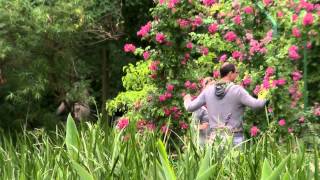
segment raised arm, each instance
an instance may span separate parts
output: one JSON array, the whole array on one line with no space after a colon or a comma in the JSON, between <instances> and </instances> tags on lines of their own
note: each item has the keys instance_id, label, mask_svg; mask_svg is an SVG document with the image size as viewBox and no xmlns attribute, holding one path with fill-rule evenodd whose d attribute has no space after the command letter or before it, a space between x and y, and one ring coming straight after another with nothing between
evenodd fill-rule
<instances>
[{"instance_id":1,"label":"raised arm","mask_svg":"<svg viewBox=\"0 0 320 180\"><path fill-rule=\"evenodd\" d=\"M266 100L260 100L253 97L242 87L240 86L239 92L240 96L240 102L244 105L254 109L265 107L263 106L266 104Z\"/></svg>"},{"instance_id":2,"label":"raised arm","mask_svg":"<svg viewBox=\"0 0 320 180\"><path fill-rule=\"evenodd\" d=\"M195 99L192 102L191 97L190 95L186 95L184 99L184 105L187 111L192 112L193 112L200 108L204 105L205 105L206 101L205 100L205 91L206 90L202 91L200 95Z\"/></svg>"}]
</instances>

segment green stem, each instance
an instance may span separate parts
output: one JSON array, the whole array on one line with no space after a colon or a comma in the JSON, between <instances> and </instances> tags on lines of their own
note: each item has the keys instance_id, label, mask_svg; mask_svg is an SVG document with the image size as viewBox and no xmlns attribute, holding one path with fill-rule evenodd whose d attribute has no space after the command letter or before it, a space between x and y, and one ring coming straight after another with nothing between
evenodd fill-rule
<instances>
[{"instance_id":1,"label":"green stem","mask_svg":"<svg viewBox=\"0 0 320 180\"><path fill-rule=\"evenodd\" d=\"M304 71L303 75L304 85L304 89L303 93L304 97L304 109L306 112L308 105L308 94L307 79L307 64L308 66L307 57L308 59L307 54L307 43L305 40L304 46L304 50L303 63Z\"/></svg>"}]
</instances>

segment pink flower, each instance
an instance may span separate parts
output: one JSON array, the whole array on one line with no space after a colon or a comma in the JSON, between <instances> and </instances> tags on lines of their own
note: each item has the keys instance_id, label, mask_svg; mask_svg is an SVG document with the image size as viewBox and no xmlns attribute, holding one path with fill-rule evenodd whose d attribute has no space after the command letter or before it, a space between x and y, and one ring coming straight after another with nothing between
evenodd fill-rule
<instances>
[{"instance_id":1,"label":"pink flower","mask_svg":"<svg viewBox=\"0 0 320 180\"><path fill-rule=\"evenodd\" d=\"M160 129L162 133L166 133L169 129L167 125L165 124L160 128L162 129Z\"/></svg>"},{"instance_id":2,"label":"pink flower","mask_svg":"<svg viewBox=\"0 0 320 180\"><path fill-rule=\"evenodd\" d=\"M202 0L202 1L205 6L210 6L215 3L215 0Z\"/></svg>"},{"instance_id":3,"label":"pink flower","mask_svg":"<svg viewBox=\"0 0 320 180\"><path fill-rule=\"evenodd\" d=\"M301 37L301 35L300 30L296 27L295 26L292 30L292 35L297 38Z\"/></svg>"},{"instance_id":4,"label":"pink flower","mask_svg":"<svg viewBox=\"0 0 320 180\"><path fill-rule=\"evenodd\" d=\"M269 113L272 113L273 112L273 108L269 107L268 110Z\"/></svg>"},{"instance_id":5,"label":"pink flower","mask_svg":"<svg viewBox=\"0 0 320 180\"><path fill-rule=\"evenodd\" d=\"M248 40L252 40L253 38L253 34L251 33L246 33L246 39Z\"/></svg>"},{"instance_id":6,"label":"pink flower","mask_svg":"<svg viewBox=\"0 0 320 180\"><path fill-rule=\"evenodd\" d=\"M201 51L202 55L206 56L206 54L207 56L209 52L208 48L204 47L201 47Z\"/></svg>"},{"instance_id":7,"label":"pink flower","mask_svg":"<svg viewBox=\"0 0 320 180\"><path fill-rule=\"evenodd\" d=\"M150 55L151 54L147 51L144 51L143 56L144 60L145 60L149 59Z\"/></svg>"},{"instance_id":8,"label":"pink flower","mask_svg":"<svg viewBox=\"0 0 320 180\"><path fill-rule=\"evenodd\" d=\"M160 65L160 61L152 61L152 62L149 66L149 70L154 71L156 71L158 68L159 63Z\"/></svg>"},{"instance_id":9,"label":"pink flower","mask_svg":"<svg viewBox=\"0 0 320 180\"><path fill-rule=\"evenodd\" d=\"M308 13L304 16L303 21L303 25L305 26L312 25L313 24L314 18L312 14L313 13Z\"/></svg>"},{"instance_id":10,"label":"pink flower","mask_svg":"<svg viewBox=\"0 0 320 180\"><path fill-rule=\"evenodd\" d=\"M154 131L156 128L155 124L154 124L150 122L150 124L149 122L146 126L149 131Z\"/></svg>"},{"instance_id":11,"label":"pink flower","mask_svg":"<svg viewBox=\"0 0 320 180\"><path fill-rule=\"evenodd\" d=\"M265 74L268 78L269 77L273 75L275 71L273 67L268 67L266 70Z\"/></svg>"},{"instance_id":12,"label":"pink flower","mask_svg":"<svg viewBox=\"0 0 320 180\"><path fill-rule=\"evenodd\" d=\"M192 83L190 86L190 89L194 90L197 89L197 84L196 83Z\"/></svg>"},{"instance_id":13,"label":"pink flower","mask_svg":"<svg viewBox=\"0 0 320 180\"><path fill-rule=\"evenodd\" d=\"M177 5L175 4L177 4L181 1L179 0L169 0L168 4L168 8L172 9L173 8Z\"/></svg>"},{"instance_id":14,"label":"pink flower","mask_svg":"<svg viewBox=\"0 0 320 180\"><path fill-rule=\"evenodd\" d=\"M166 38L164 34L160 33L157 33L156 36L156 41L161 44L165 42Z\"/></svg>"},{"instance_id":15,"label":"pink flower","mask_svg":"<svg viewBox=\"0 0 320 180\"><path fill-rule=\"evenodd\" d=\"M181 129L188 129L188 124L184 123L186 122L180 121L179 124Z\"/></svg>"},{"instance_id":16,"label":"pink flower","mask_svg":"<svg viewBox=\"0 0 320 180\"><path fill-rule=\"evenodd\" d=\"M188 80L189 81L186 81L184 85L186 88L190 88L191 84L192 83Z\"/></svg>"},{"instance_id":17,"label":"pink flower","mask_svg":"<svg viewBox=\"0 0 320 180\"><path fill-rule=\"evenodd\" d=\"M117 124L117 128L121 130L127 127L129 123L129 119L127 118L121 118L118 122Z\"/></svg>"},{"instance_id":18,"label":"pink flower","mask_svg":"<svg viewBox=\"0 0 320 180\"><path fill-rule=\"evenodd\" d=\"M201 17L200 16L196 16L194 20L192 21L192 25L196 27L200 26L203 22Z\"/></svg>"},{"instance_id":19,"label":"pink flower","mask_svg":"<svg viewBox=\"0 0 320 180\"><path fill-rule=\"evenodd\" d=\"M221 62L225 62L227 58L227 56L228 55L224 54L220 57L219 61Z\"/></svg>"},{"instance_id":20,"label":"pink flower","mask_svg":"<svg viewBox=\"0 0 320 180\"><path fill-rule=\"evenodd\" d=\"M216 69L213 73L213 77L215 78L219 78L220 74L221 73L217 70Z\"/></svg>"},{"instance_id":21,"label":"pink flower","mask_svg":"<svg viewBox=\"0 0 320 180\"><path fill-rule=\"evenodd\" d=\"M177 21L181 29L182 27L182 29L188 27L189 25L189 21L185 19L178 19Z\"/></svg>"},{"instance_id":22,"label":"pink flower","mask_svg":"<svg viewBox=\"0 0 320 180\"><path fill-rule=\"evenodd\" d=\"M170 84L167 85L167 90L168 92L172 92L174 89L174 85Z\"/></svg>"},{"instance_id":23,"label":"pink flower","mask_svg":"<svg viewBox=\"0 0 320 180\"><path fill-rule=\"evenodd\" d=\"M293 129L292 128L288 128L288 132L291 133L293 132Z\"/></svg>"},{"instance_id":24,"label":"pink flower","mask_svg":"<svg viewBox=\"0 0 320 180\"><path fill-rule=\"evenodd\" d=\"M164 102L166 99L166 95L160 95L159 97L159 101L162 102Z\"/></svg>"},{"instance_id":25,"label":"pink flower","mask_svg":"<svg viewBox=\"0 0 320 180\"><path fill-rule=\"evenodd\" d=\"M242 60L242 56L243 56L241 52L239 51L235 51L232 53L232 57L235 59Z\"/></svg>"},{"instance_id":26,"label":"pink flower","mask_svg":"<svg viewBox=\"0 0 320 180\"><path fill-rule=\"evenodd\" d=\"M280 86L285 85L286 84L286 80L282 78L277 80L276 79L276 84Z\"/></svg>"},{"instance_id":27,"label":"pink flower","mask_svg":"<svg viewBox=\"0 0 320 180\"><path fill-rule=\"evenodd\" d=\"M253 8L251 6L247 6L244 8L244 12L247 14L252 14L253 12Z\"/></svg>"},{"instance_id":28,"label":"pink flower","mask_svg":"<svg viewBox=\"0 0 320 180\"><path fill-rule=\"evenodd\" d=\"M235 41L235 40L237 37L237 35L232 31L230 31L226 33L224 37L228 42L230 42Z\"/></svg>"},{"instance_id":29,"label":"pink flower","mask_svg":"<svg viewBox=\"0 0 320 180\"><path fill-rule=\"evenodd\" d=\"M250 133L252 137L258 136L257 135L260 131L260 129L256 126L252 126L250 130Z\"/></svg>"},{"instance_id":30,"label":"pink flower","mask_svg":"<svg viewBox=\"0 0 320 180\"><path fill-rule=\"evenodd\" d=\"M192 49L193 47L193 46L192 42L188 42L186 45L186 46L188 49Z\"/></svg>"},{"instance_id":31,"label":"pink flower","mask_svg":"<svg viewBox=\"0 0 320 180\"><path fill-rule=\"evenodd\" d=\"M233 18L233 22L238 25L240 25L242 21L241 22L241 17L242 16L238 15Z\"/></svg>"},{"instance_id":32,"label":"pink flower","mask_svg":"<svg viewBox=\"0 0 320 180\"><path fill-rule=\"evenodd\" d=\"M146 121L144 120L139 120L138 122L137 120L136 126L138 130L143 130L144 126L146 125Z\"/></svg>"},{"instance_id":33,"label":"pink flower","mask_svg":"<svg viewBox=\"0 0 320 180\"><path fill-rule=\"evenodd\" d=\"M312 48L312 44L309 40L306 45L307 49L311 49Z\"/></svg>"},{"instance_id":34,"label":"pink flower","mask_svg":"<svg viewBox=\"0 0 320 180\"><path fill-rule=\"evenodd\" d=\"M268 78L267 78L263 80L263 86L265 89L269 89L270 87L270 83Z\"/></svg>"},{"instance_id":35,"label":"pink flower","mask_svg":"<svg viewBox=\"0 0 320 180\"><path fill-rule=\"evenodd\" d=\"M305 117L303 116L302 115L299 119L299 123L304 123L305 121Z\"/></svg>"},{"instance_id":36,"label":"pink flower","mask_svg":"<svg viewBox=\"0 0 320 180\"><path fill-rule=\"evenodd\" d=\"M164 94L166 99L168 99L172 98L172 94L169 92L165 92L165 94Z\"/></svg>"},{"instance_id":37,"label":"pink flower","mask_svg":"<svg viewBox=\"0 0 320 180\"><path fill-rule=\"evenodd\" d=\"M216 33L216 32L218 29L218 24L212 23L214 24L210 24L208 28L208 31L212 34Z\"/></svg>"},{"instance_id":38,"label":"pink flower","mask_svg":"<svg viewBox=\"0 0 320 180\"><path fill-rule=\"evenodd\" d=\"M298 71L293 71L295 72L291 72L293 73L291 74L294 81L299 81L302 77L301 73Z\"/></svg>"},{"instance_id":39,"label":"pink flower","mask_svg":"<svg viewBox=\"0 0 320 180\"><path fill-rule=\"evenodd\" d=\"M177 106L173 106L171 109L172 112L178 112L179 108Z\"/></svg>"},{"instance_id":40,"label":"pink flower","mask_svg":"<svg viewBox=\"0 0 320 180\"><path fill-rule=\"evenodd\" d=\"M283 17L283 12L282 11L278 11L277 14L278 17L281 18Z\"/></svg>"},{"instance_id":41,"label":"pink flower","mask_svg":"<svg viewBox=\"0 0 320 180\"><path fill-rule=\"evenodd\" d=\"M316 107L315 109L314 107L314 112L312 113L316 116L320 116L320 107Z\"/></svg>"},{"instance_id":42,"label":"pink flower","mask_svg":"<svg viewBox=\"0 0 320 180\"><path fill-rule=\"evenodd\" d=\"M250 85L252 81L251 77L250 76L246 76L243 80L242 82L244 86Z\"/></svg>"},{"instance_id":43,"label":"pink flower","mask_svg":"<svg viewBox=\"0 0 320 180\"><path fill-rule=\"evenodd\" d=\"M124 51L126 52L130 52L134 53L136 48L133 44L125 44L124 47Z\"/></svg>"},{"instance_id":44,"label":"pink flower","mask_svg":"<svg viewBox=\"0 0 320 180\"><path fill-rule=\"evenodd\" d=\"M167 108L165 108L163 109L165 116L169 117L167 116L170 116L171 112L171 110Z\"/></svg>"},{"instance_id":45,"label":"pink flower","mask_svg":"<svg viewBox=\"0 0 320 180\"><path fill-rule=\"evenodd\" d=\"M263 2L265 6L269 6L273 1L274 0L263 0Z\"/></svg>"},{"instance_id":46,"label":"pink flower","mask_svg":"<svg viewBox=\"0 0 320 180\"><path fill-rule=\"evenodd\" d=\"M292 17L292 21L295 22L298 20L298 15L297 14L293 14Z\"/></svg>"},{"instance_id":47,"label":"pink flower","mask_svg":"<svg viewBox=\"0 0 320 180\"><path fill-rule=\"evenodd\" d=\"M145 37L150 31L152 27L152 25L150 21L146 24L147 25L142 26L138 32L137 33L138 36Z\"/></svg>"},{"instance_id":48,"label":"pink flower","mask_svg":"<svg viewBox=\"0 0 320 180\"><path fill-rule=\"evenodd\" d=\"M300 56L297 51L298 51L298 47L294 45L293 45L288 49L289 53L288 51L289 57L291 60L296 60L300 59Z\"/></svg>"},{"instance_id":49,"label":"pink flower","mask_svg":"<svg viewBox=\"0 0 320 180\"><path fill-rule=\"evenodd\" d=\"M280 119L278 123L280 126L284 126L286 123L285 119Z\"/></svg>"},{"instance_id":50,"label":"pink flower","mask_svg":"<svg viewBox=\"0 0 320 180\"><path fill-rule=\"evenodd\" d=\"M159 4L164 4L165 0L159 0Z\"/></svg>"},{"instance_id":51,"label":"pink flower","mask_svg":"<svg viewBox=\"0 0 320 180\"><path fill-rule=\"evenodd\" d=\"M255 95L259 95L257 94L259 93L261 88L260 85L256 85L256 86L253 92Z\"/></svg>"}]
</instances>

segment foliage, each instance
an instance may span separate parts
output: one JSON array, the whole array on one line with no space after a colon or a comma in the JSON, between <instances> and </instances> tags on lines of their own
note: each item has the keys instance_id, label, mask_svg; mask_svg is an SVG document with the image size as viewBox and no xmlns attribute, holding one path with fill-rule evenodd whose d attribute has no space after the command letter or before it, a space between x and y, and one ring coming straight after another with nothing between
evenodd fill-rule
<instances>
[{"instance_id":1,"label":"foliage","mask_svg":"<svg viewBox=\"0 0 320 180\"><path fill-rule=\"evenodd\" d=\"M253 92L257 95L262 92L269 91L271 103L266 112L269 119L277 124L281 120L285 121L285 126L277 126L280 135L288 136L288 132L302 133L303 126L299 119L303 118L304 105L303 98L307 98L307 92L304 88L307 80L302 81L304 68L303 63L304 54L316 54L316 50L319 45L319 31L318 27L319 11L319 6L305 1L296 2L292 1L223 1L216 3L183 0L179 1L159 1L156 7L152 9L153 20L142 26L137 35L150 45L142 51L148 53L146 60L150 62L150 78L154 81L149 83L156 87L157 91L145 96L144 101L140 109L129 109L128 114L132 118L140 117L144 120L156 123L159 130L168 127L175 132L180 132L184 134L189 115L184 111L181 95L188 93L197 94L201 89L201 79L207 76L219 77L219 69L224 62L231 62L236 64L240 73L237 82L246 88L249 92ZM267 129L269 121L265 121L265 113L247 112L244 117L247 129L256 124L262 130ZM141 55L141 48L137 48L132 44L126 44L124 48L125 52ZM169 90L168 86L174 86L174 90Z\"/></svg>"},{"instance_id":2,"label":"foliage","mask_svg":"<svg viewBox=\"0 0 320 180\"><path fill-rule=\"evenodd\" d=\"M0 136L0 173L4 179L12 179L16 178L25 179L100 179L106 177L120 179L172 179L176 177L180 179L241 179L265 179L265 175L283 178L289 176L289 179L305 179L316 178L319 166L317 166L320 156L316 146L312 149L308 149L295 136L290 136L288 143L280 144L273 138L274 128L270 128L258 138L248 140L241 148L232 146L229 140L223 143L217 142L211 146L199 147L196 142L191 142L192 136L180 137L183 147L176 146L169 148L167 141L157 140L155 133L146 129L137 133L135 129L136 124L132 121L122 130L103 125L100 119L97 124L85 123L76 125L70 116L67 123L66 132L59 130L49 133L41 129Z\"/></svg>"}]
</instances>

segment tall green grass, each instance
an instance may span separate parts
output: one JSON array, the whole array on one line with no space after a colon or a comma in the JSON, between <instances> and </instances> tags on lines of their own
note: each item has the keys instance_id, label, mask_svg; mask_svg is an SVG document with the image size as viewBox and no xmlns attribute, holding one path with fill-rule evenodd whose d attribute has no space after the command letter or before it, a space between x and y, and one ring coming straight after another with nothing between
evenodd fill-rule
<instances>
[{"instance_id":1,"label":"tall green grass","mask_svg":"<svg viewBox=\"0 0 320 180\"><path fill-rule=\"evenodd\" d=\"M99 121L95 124L87 123L76 125L70 116L67 123L65 132L57 129L53 134L41 130L27 131L13 135L7 135L3 134L0 138L0 169L1 179L140 179L184 179L188 180L223 179L260 179L264 180L271 179L319 179L319 159L320 155L316 145L311 149L307 149L301 141L292 135L286 143L279 143L273 137L272 127L257 139L250 139L240 147L233 147L230 138L227 143L217 141L212 145L201 147L194 141L191 132L187 138L179 138L181 142L164 142L155 134L151 132L137 133L130 127L123 131L105 126Z\"/></svg>"}]
</instances>

